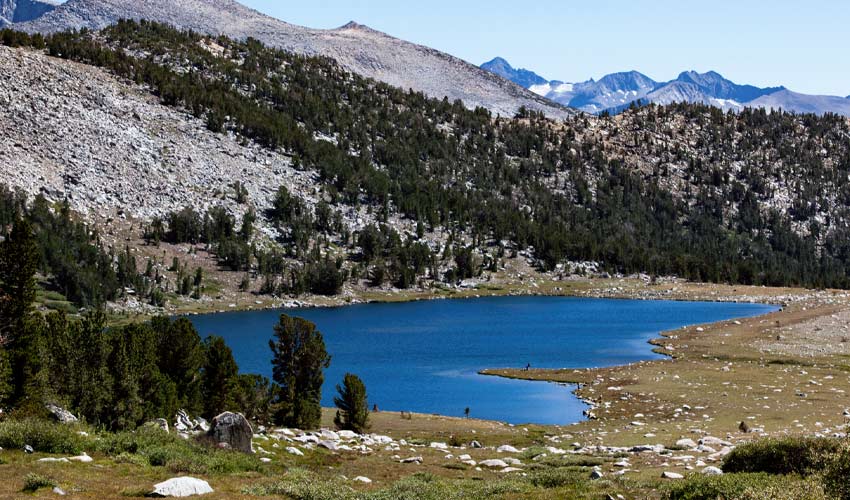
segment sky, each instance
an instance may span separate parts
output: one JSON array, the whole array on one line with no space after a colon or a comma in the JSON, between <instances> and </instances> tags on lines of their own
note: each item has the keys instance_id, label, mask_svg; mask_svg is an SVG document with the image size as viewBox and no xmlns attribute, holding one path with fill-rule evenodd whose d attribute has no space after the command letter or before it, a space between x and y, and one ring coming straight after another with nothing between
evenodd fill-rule
<instances>
[{"instance_id":1,"label":"sky","mask_svg":"<svg viewBox=\"0 0 850 500\"><path fill-rule=\"evenodd\" d=\"M514 66L533 70L545 78L571 82L582 81L618 71L637 70L658 81L673 80L682 70L717 71L737 83L764 86L784 85L797 92L850 96L850 5L844 0L718 0L697 2L685 0L584 0L580 2L547 0L524 1L492 0L420 0L416 2L393 0L242 0L246 5L290 23L316 28L334 28L353 20L397 37L439 49L478 65L500 55Z\"/></svg>"}]
</instances>

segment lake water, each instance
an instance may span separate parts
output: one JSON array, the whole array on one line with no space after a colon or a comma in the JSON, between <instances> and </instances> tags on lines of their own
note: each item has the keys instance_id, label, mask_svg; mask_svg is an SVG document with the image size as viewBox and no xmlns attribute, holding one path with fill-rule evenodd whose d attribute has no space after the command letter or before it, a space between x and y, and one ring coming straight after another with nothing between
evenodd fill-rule
<instances>
[{"instance_id":1,"label":"lake water","mask_svg":"<svg viewBox=\"0 0 850 500\"><path fill-rule=\"evenodd\" d=\"M472 417L516 423L568 424L580 421L586 406L571 393L573 387L543 382L517 381L478 375L477 371L487 368L524 367L529 363L536 368L585 368L617 365L660 358L646 342L664 331L684 326L765 314L778 309L773 306L752 304L614 300L549 297L505 297L462 300L440 300L393 304L369 304L327 309L301 309L284 311L290 315L303 317L317 324L332 358L323 389L323 406L333 406L334 389L347 371L359 375L366 384L370 405L377 404L380 409L461 416L468 406ZM271 376L269 340L281 311L257 311L196 316L191 318L202 336L218 334L227 341L242 372Z\"/></svg>"}]
</instances>

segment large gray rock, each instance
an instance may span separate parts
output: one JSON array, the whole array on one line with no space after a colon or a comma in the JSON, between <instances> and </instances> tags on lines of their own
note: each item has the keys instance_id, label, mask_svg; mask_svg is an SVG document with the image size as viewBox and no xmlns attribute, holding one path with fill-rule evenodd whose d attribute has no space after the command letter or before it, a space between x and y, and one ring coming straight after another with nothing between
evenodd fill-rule
<instances>
[{"instance_id":1,"label":"large gray rock","mask_svg":"<svg viewBox=\"0 0 850 500\"><path fill-rule=\"evenodd\" d=\"M78 422L78 418L68 411L54 404L47 404L45 407L51 414L54 419L63 424L67 424L74 423Z\"/></svg>"},{"instance_id":2,"label":"large gray rock","mask_svg":"<svg viewBox=\"0 0 850 500\"><path fill-rule=\"evenodd\" d=\"M165 481L154 486L154 491L147 495L150 497L186 497L209 494L215 492L206 481L190 477L179 477Z\"/></svg>"},{"instance_id":3,"label":"large gray rock","mask_svg":"<svg viewBox=\"0 0 850 500\"><path fill-rule=\"evenodd\" d=\"M225 444L231 449L246 453L254 453L252 445L253 430L251 425L243 415L230 412L226 412L219 415L213 419L208 435L219 445Z\"/></svg>"}]
</instances>

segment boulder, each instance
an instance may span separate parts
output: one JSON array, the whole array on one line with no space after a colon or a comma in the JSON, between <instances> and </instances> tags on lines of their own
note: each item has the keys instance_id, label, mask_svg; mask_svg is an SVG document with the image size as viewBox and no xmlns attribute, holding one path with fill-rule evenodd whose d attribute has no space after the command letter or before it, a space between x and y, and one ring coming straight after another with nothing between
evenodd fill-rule
<instances>
[{"instance_id":1,"label":"boulder","mask_svg":"<svg viewBox=\"0 0 850 500\"><path fill-rule=\"evenodd\" d=\"M175 421L174 428L179 432L187 432L193 429L194 425L188 414L185 410L180 409L175 416Z\"/></svg>"},{"instance_id":2,"label":"boulder","mask_svg":"<svg viewBox=\"0 0 850 500\"><path fill-rule=\"evenodd\" d=\"M250 424L244 416L240 414L229 412L225 412L214 418L207 435L212 438L217 445L226 444L231 449L245 453L253 453L252 439L253 435L253 430Z\"/></svg>"},{"instance_id":3,"label":"boulder","mask_svg":"<svg viewBox=\"0 0 850 500\"><path fill-rule=\"evenodd\" d=\"M45 407L50 413L53 418L60 423L65 424L75 423L78 422L78 418L68 411L54 404L47 404Z\"/></svg>"},{"instance_id":4,"label":"boulder","mask_svg":"<svg viewBox=\"0 0 850 500\"><path fill-rule=\"evenodd\" d=\"M420 464L423 462L423 458L420 456L416 456L418 457L411 457L404 459L400 461L401 463L406 464L413 463Z\"/></svg>"},{"instance_id":5,"label":"boulder","mask_svg":"<svg viewBox=\"0 0 850 500\"><path fill-rule=\"evenodd\" d=\"M479 465L490 468L497 468L502 469L508 467L508 465L505 461L498 459L490 459L479 462Z\"/></svg>"},{"instance_id":6,"label":"boulder","mask_svg":"<svg viewBox=\"0 0 850 500\"><path fill-rule=\"evenodd\" d=\"M724 474L722 470L720 468L712 466L709 466L702 469L701 473L705 475L722 475Z\"/></svg>"},{"instance_id":7,"label":"boulder","mask_svg":"<svg viewBox=\"0 0 850 500\"><path fill-rule=\"evenodd\" d=\"M474 449L479 449L484 447L476 440L473 440L470 444L470 447Z\"/></svg>"},{"instance_id":8,"label":"boulder","mask_svg":"<svg viewBox=\"0 0 850 500\"><path fill-rule=\"evenodd\" d=\"M83 463L89 463L93 462L93 459L85 453L82 454L78 456L70 457L69 460L72 461Z\"/></svg>"},{"instance_id":9,"label":"boulder","mask_svg":"<svg viewBox=\"0 0 850 500\"><path fill-rule=\"evenodd\" d=\"M154 491L147 496L152 497L187 497L206 494L213 493L213 490L207 482L202 480L190 477L179 477L165 481L154 486Z\"/></svg>"},{"instance_id":10,"label":"boulder","mask_svg":"<svg viewBox=\"0 0 850 500\"><path fill-rule=\"evenodd\" d=\"M325 448L331 451L339 451L339 446L337 442L333 441L320 441L318 444L319 447Z\"/></svg>"},{"instance_id":11,"label":"boulder","mask_svg":"<svg viewBox=\"0 0 850 500\"><path fill-rule=\"evenodd\" d=\"M25 445L23 448L23 451L27 454L33 454L35 451L33 447L29 445Z\"/></svg>"},{"instance_id":12,"label":"boulder","mask_svg":"<svg viewBox=\"0 0 850 500\"><path fill-rule=\"evenodd\" d=\"M303 452L297 448L293 447L287 447L286 450L288 453L297 456L304 456Z\"/></svg>"},{"instance_id":13,"label":"boulder","mask_svg":"<svg viewBox=\"0 0 850 500\"><path fill-rule=\"evenodd\" d=\"M365 483L363 484L368 484L372 483L372 480L364 476L358 476L353 479L353 481L358 482Z\"/></svg>"},{"instance_id":14,"label":"boulder","mask_svg":"<svg viewBox=\"0 0 850 500\"><path fill-rule=\"evenodd\" d=\"M604 476L602 472L598 470L593 470L590 475L590 479L593 480L597 480L603 478Z\"/></svg>"},{"instance_id":15,"label":"boulder","mask_svg":"<svg viewBox=\"0 0 850 500\"><path fill-rule=\"evenodd\" d=\"M675 480L682 479L685 477L681 474L673 472L665 471L664 471L661 476L664 479L671 479Z\"/></svg>"},{"instance_id":16,"label":"boulder","mask_svg":"<svg viewBox=\"0 0 850 500\"><path fill-rule=\"evenodd\" d=\"M512 446L508 445L503 445L497 448L497 452L502 453L520 453L520 450Z\"/></svg>"}]
</instances>

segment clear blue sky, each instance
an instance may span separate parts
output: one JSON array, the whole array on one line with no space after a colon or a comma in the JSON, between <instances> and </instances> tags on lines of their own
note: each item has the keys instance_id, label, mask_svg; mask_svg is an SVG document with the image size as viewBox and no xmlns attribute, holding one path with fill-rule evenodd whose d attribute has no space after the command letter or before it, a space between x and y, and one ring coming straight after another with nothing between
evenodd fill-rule
<instances>
[{"instance_id":1,"label":"clear blue sky","mask_svg":"<svg viewBox=\"0 0 850 500\"><path fill-rule=\"evenodd\" d=\"M249 6L287 22L317 28L333 28L353 20L403 39L427 45L478 64L500 55L516 66L531 69L549 79L579 81L617 71L638 70L657 80L670 80L683 70L717 71L736 82L763 86L784 85L798 92L847 96L850 92L850 5L844 0L721 0L694 2L686 0L585 0L580 2L548 0L527 1L491 0L421 0L416 3L396 0L242 0Z\"/></svg>"}]
</instances>

